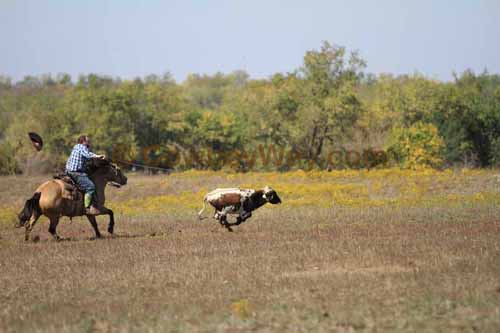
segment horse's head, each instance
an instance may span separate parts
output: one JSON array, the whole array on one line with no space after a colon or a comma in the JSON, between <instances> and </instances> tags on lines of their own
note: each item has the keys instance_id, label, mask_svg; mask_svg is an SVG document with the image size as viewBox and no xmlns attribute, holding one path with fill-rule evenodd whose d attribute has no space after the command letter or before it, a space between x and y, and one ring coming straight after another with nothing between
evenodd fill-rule
<instances>
[{"instance_id":1,"label":"horse's head","mask_svg":"<svg viewBox=\"0 0 500 333\"><path fill-rule=\"evenodd\" d=\"M87 168L87 173L90 175L98 175L102 176L106 183L110 183L116 187L120 187L127 184L127 178L119 167L113 163L109 160L105 159L91 158L86 166Z\"/></svg>"}]
</instances>

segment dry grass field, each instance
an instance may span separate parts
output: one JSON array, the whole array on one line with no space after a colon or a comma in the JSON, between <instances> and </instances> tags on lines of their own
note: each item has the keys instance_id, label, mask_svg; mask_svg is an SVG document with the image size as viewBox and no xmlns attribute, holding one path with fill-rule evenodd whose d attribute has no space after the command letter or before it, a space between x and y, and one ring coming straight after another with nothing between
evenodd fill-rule
<instances>
[{"instance_id":1,"label":"dry grass field","mask_svg":"<svg viewBox=\"0 0 500 333\"><path fill-rule=\"evenodd\" d=\"M500 332L500 170L420 171L380 170L372 171L310 172L229 174L209 172L193 172L156 176L129 175L129 184L121 189L108 188L109 205L116 213L116 236L93 241L93 231L85 218L62 219L57 232L66 239L57 243L50 238L47 219L42 218L32 234L36 241L24 242L23 230L13 228L15 214L43 177L0 177L0 332L99 332L126 331L221 332L259 331L266 332L439 331ZM230 234L211 219L198 221L196 215L206 191L223 186L260 187L265 185L275 188L284 202L279 206L266 206L255 212L253 217ZM106 230L107 217L98 217L101 232Z\"/></svg>"}]
</instances>

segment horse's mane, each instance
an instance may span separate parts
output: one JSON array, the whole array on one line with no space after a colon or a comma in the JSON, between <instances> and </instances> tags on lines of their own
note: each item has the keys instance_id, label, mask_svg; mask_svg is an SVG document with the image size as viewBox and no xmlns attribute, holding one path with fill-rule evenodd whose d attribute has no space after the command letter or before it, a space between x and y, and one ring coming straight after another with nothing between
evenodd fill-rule
<instances>
[{"instance_id":1,"label":"horse's mane","mask_svg":"<svg viewBox=\"0 0 500 333\"><path fill-rule=\"evenodd\" d=\"M112 164L110 160L106 159L95 158L91 158L86 161L85 166L86 173L89 175L93 174L99 170L107 167L111 165Z\"/></svg>"}]
</instances>

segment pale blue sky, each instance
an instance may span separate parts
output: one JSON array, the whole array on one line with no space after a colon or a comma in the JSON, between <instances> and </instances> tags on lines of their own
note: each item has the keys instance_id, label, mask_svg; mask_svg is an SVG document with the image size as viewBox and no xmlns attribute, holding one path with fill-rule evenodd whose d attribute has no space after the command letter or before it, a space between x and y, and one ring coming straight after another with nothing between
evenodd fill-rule
<instances>
[{"instance_id":1,"label":"pale blue sky","mask_svg":"<svg viewBox=\"0 0 500 333\"><path fill-rule=\"evenodd\" d=\"M190 73L212 74L218 71L226 73L239 69L245 70L254 78L265 78L276 72L289 72L299 68L306 50L319 49L323 40L358 50L368 64L367 71L375 73L387 72L397 74L419 72L436 79L449 80L452 76L452 71L461 72L469 67L479 73L485 68L494 73L500 73L500 0L421 0L417 1L391 0L323 0L284 1L268 0L161 1L103 0L0 0L0 74L9 75L16 81L27 75L66 72L76 79L79 74L95 73L121 77L127 79L152 73L159 74L170 71L179 83Z\"/></svg>"}]
</instances>

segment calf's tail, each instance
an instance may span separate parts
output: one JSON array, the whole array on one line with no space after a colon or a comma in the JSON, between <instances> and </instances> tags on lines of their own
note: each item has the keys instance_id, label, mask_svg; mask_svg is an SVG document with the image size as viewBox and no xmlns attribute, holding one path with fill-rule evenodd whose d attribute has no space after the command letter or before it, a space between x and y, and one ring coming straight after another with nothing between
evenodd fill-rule
<instances>
[{"instance_id":1,"label":"calf's tail","mask_svg":"<svg viewBox=\"0 0 500 333\"><path fill-rule=\"evenodd\" d=\"M31 198L26 201L23 209L18 215L19 223L15 226L17 227L21 227L25 225L30 219L33 214L36 213L40 213L41 211L39 204L40 196L41 198L41 194L40 192L36 192Z\"/></svg>"},{"instance_id":2,"label":"calf's tail","mask_svg":"<svg viewBox=\"0 0 500 333\"><path fill-rule=\"evenodd\" d=\"M199 220L202 220L207 217L202 217L202 214L206 207L207 197L205 197L203 203L203 208L198 212L198 216Z\"/></svg>"}]
</instances>

